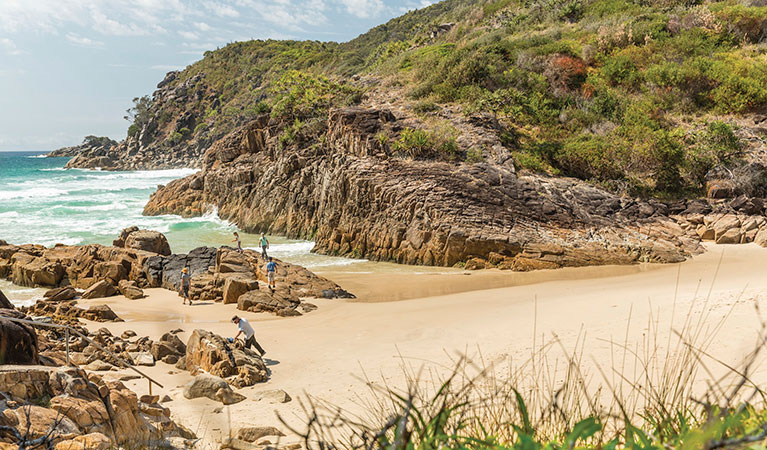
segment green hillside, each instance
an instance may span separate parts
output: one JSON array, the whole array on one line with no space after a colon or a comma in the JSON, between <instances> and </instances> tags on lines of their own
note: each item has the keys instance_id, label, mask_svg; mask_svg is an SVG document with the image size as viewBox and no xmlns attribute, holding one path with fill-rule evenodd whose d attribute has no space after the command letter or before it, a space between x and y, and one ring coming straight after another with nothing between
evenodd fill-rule
<instances>
[{"instance_id":1,"label":"green hillside","mask_svg":"<svg viewBox=\"0 0 767 450\"><path fill-rule=\"evenodd\" d=\"M744 148L730 122L736 117L765 112L767 97L767 8L759 0L714 2L654 0L506 0L484 1L449 0L406 14L345 43L258 41L235 43L207 53L203 59L184 70L169 86L193 83L194 97L154 103L145 114L157 116L160 127L155 139L171 147L188 140L213 141L243 122L266 112L285 127L285 144L302 145L294 136L301 134L319 139L328 107L364 103L366 91L394 89L407 93L401 101L417 115L425 117L448 105L459 106L464 116L492 113L502 126L495 130L512 153L518 168L590 180L613 190L632 194L668 197L700 195L705 186L705 175L714 167L736 164ZM397 136L393 147L445 146L444 132L421 131ZM465 154L451 160L457 163L481 160ZM379 81L371 85L356 82L357 75ZM439 153L435 152L403 152L408 157Z\"/></svg>"}]
</instances>

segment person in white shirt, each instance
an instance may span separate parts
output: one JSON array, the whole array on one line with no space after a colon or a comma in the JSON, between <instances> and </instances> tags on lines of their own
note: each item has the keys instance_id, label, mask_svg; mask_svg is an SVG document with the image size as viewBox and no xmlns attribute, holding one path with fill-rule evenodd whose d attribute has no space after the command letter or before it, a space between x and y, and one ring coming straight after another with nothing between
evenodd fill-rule
<instances>
[{"instance_id":1,"label":"person in white shirt","mask_svg":"<svg viewBox=\"0 0 767 450\"><path fill-rule=\"evenodd\" d=\"M235 341L240 335L240 334L244 334L245 340L245 348L250 348L252 345L263 357L267 353L263 349L255 339L255 332L253 328L246 319L235 316L230 320L238 326L239 330L234 338Z\"/></svg>"}]
</instances>

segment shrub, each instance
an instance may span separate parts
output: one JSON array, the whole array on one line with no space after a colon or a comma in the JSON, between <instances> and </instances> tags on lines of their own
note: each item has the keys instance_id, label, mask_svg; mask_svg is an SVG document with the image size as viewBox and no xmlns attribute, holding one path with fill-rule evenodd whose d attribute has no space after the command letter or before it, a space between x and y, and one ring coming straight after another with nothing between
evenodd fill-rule
<instances>
[{"instance_id":1,"label":"shrub","mask_svg":"<svg viewBox=\"0 0 767 450\"><path fill-rule=\"evenodd\" d=\"M418 114L424 114L435 111L439 110L439 106L433 102L427 101L420 101L413 107L413 111Z\"/></svg>"},{"instance_id":2,"label":"shrub","mask_svg":"<svg viewBox=\"0 0 767 450\"><path fill-rule=\"evenodd\" d=\"M200 123L196 125L194 129L193 134L196 135L207 128L207 125L204 123Z\"/></svg>"},{"instance_id":3,"label":"shrub","mask_svg":"<svg viewBox=\"0 0 767 450\"><path fill-rule=\"evenodd\" d=\"M184 137L181 133L173 131L168 138L168 141L172 144L176 144L182 141Z\"/></svg>"},{"instance_id":4,"label":"shrub","mask_svg":"<svg viewBox=\"0 0 767 450\"><path fill-rule=\"evenodd\" d=\"M443 159L453 161L458 158L460 150L452 131L443 129L437 132L420 129L407 128L402 131L399 139L394 142L392 146L394 151L408 157L416 159L433 158Z\"/></svg>"},{"instance_id":5,"label":"shrub","mask_svg":"<svg viewBox=\"0 0 767 450\"><path fill-rule=\"evenodd\" d=\"M465 160L468 163L476 163L483 162L484 160L483 152L481 148L472 147L466 151L466 155Z\"/></svg>"}]
</instances>

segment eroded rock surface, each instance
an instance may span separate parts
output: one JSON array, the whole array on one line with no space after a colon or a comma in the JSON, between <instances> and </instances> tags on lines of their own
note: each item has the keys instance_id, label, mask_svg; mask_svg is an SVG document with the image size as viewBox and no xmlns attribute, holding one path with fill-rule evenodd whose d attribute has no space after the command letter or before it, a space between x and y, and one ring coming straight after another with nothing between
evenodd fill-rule
<instances>
[{"instance_id":1,"label":"eroded rock surface","mask_svg":"<svg viewBox=\"0 0 767 450\"><path fill-rule=\"evenodd\" d=\"M29 422L32 438L44 436L54 425L56 429L49 439L53 445L60 445L64 448L83 448L90 443L95 446L86 448L113 448L118 444L131 448L137 445L144 446L150 443L157 445L171 437L193 438L194 434L170 420L170 411L155 402L150 404L139 400L136 394L119 381L107 381L94 374L89 375L81 369L68 367L16 366L2 366L0 370L0 391L8 397L3 413L6 418L12 414L16 420L9 425L24 433ZM34 403L42 404L44 399L50 399L46 407L30 405ZM13 442L14 438L6 434L5 442Z\"/></svg>"},{"instance_id":2,"label":"eroded rock surface","mask_svg":"<svg viewBox=\"0 0 767 450\"><path fill-rule=\"evenodd\" d=\"M220 336L205 330L197 329L191 334L186 347L185 363L187 370L194 373L200 370L225 379L232 385L236 387L250 386L257 383L268 381L268 371L261 357L254 351L229 342Z\"/></svg>"},{"instance_id":3,"label":"eroded rock surface","mask_svg":"<svg viewBox=\"0 0 767 450\"><path fill-rule=\"evenodd\" d=\"M411 160L393 156L391 149L375 137L382 133L397 133L401 128L393 114L383 110L343 109L329 114L326 144L302 149L281 149L275 142L277 131L267 119L257 119L221 139L205 153L202 172L168 184L152 196L144 211L148 214L200 215L214 205L222 218L233 221L246 231L276 233L298 238L314 238L318 253L418 264L450 266L460 263L471 264L474 268L493 267L521 270L604 264L627 264L637 262L678 262L701 250L699 240L682 237L674 220L669 219L665 204L622 198L577 180L517 174L507 158L500 154L481 163L459 164L435 160Z\"/></svg>"}]
</instances>

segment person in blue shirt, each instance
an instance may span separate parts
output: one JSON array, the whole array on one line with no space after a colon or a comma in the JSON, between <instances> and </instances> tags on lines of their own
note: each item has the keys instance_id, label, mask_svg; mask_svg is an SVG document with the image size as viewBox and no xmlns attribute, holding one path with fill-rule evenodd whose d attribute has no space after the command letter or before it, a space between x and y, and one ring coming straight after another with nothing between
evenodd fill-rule
<instances>
[{"instance_id":1,"label":"person in blue shirt","mask_svg":"<svg viewBox=\"0 0 767 450\"><path fill-rule=\"evenodd\" d=\"M268 258L269 262L266 264L268 283L268 285L271 290L274 291L275 287L276 264L271 257Z\"/></svg>"}]
</instances>

